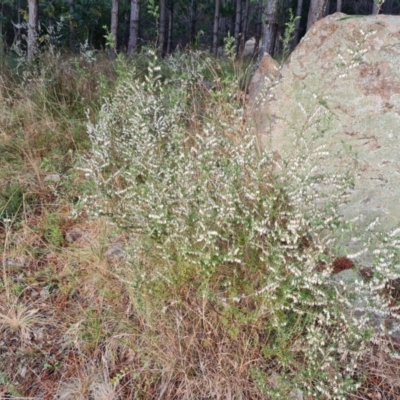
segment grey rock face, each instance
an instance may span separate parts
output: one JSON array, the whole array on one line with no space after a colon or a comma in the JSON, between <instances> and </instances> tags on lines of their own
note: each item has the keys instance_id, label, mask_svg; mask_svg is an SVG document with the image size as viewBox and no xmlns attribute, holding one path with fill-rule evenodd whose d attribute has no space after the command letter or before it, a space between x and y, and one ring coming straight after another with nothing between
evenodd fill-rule
<instances>
[{"instance_id":1,"label":"grey rock face","mask_svg":"<svg viewBox=\"0 0 400 400\"><path fill-rule=\"evenodd\" d=\"M358 229L365 231L376 220L380 230L387 231L396 227L400 222L400 114L400 17L386 15L355 17L337 13L320 21L313 26L292 54L289 61L280 71L279 81L271 83L266 80L261 90L265 91L263 102L256 102L252 116L259 143L262 147L277 153L282 163L290 163L295 153L301 151L307 154L320 153L316 158L317 174L339 174L351 171L354 177L354 183L350 191L347 203L341 206L341 212L347 220L357 219ZM358 243L348 240L349 252L357 252ZM256 101L256 93L250 93L252 104Z\"/></svg>"},{"instance_id":2,"label":"grey rock face","mask_svg":"<svg viewBox=\"0 0 400 400\"><path fill-rule=\"evenodd\" d=\"M122 258L124 255L124 244L122 243L116 243L109 247L105 254L106 257L109 261Z\"/></svg>"},{"instance_id":3,"label":"grey rock face","mask_svg":"<svg viewBox=\"0 0 400 400\"><path fill-rule=\"evenodd\" d=\"M48 182L55 183L60 182L61 178L60 175L56 174L50 174L52 175L47 175L43 180L44 182Z\"/></svg>"},{"instance_id":4,"label":"grey rock face","mask_svg":"<svg viewBox=\"0 0 400 400\"><path fill-rule=\"evenodd\" d=\"M75 242L83 236L83 231L82 231L79 229L71 229L73 230L68 230L65 235L65 238L68 243L72 243Z\"/></svg>"},{"instance_id":5,"label":"grey rock face","mask_svg":"<svg viewBox=\"0 0 400 400\"><path fill-rule=\"evenodd\" d=\"M304 398L303 393L302 391L298 389L295 389L290 392L289 397L290 400L303 400Z\"/></svg>"}]
</instances>

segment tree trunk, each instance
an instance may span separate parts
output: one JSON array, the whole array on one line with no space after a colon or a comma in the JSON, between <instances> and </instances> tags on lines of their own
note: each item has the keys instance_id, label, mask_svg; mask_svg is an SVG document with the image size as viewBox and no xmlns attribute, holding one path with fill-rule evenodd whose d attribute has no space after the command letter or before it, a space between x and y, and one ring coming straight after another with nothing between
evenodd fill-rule
<instances>
[{"instance_id":1,"label":"tree trunk","mask_svg":"<svg viewBox=\"0 0 400 400\"><path fill-rule=\"evenodd\" d=\"M193 46L194 45L196 41L196 32L197 12L197 0L191 0L190 5L190 42Z\"/></svg>"},{"instance_id":2,"label":"tree trunk","mask_svg":"<svg viewBox=\"0 0 400 400\"><path fill-rule=\"evenodd\" d=\"M249 11L250 1L248 0L246 0L245 5L243 11L243 16L242 21L243 19L242 30L243 38L242 42L244 43L246 41L247 37L248 26L249 18Z\"/></svg>"},{"instance_id":3,"label":"tree trunk","mask_svg":"<svg viewBox=\"0 0 400 400\"><path fill-rule=\"evenodd\" d=\"M240 50L240 46L241 42L243 39L241 34L242 6L242 0L236 0L236 7L235 28L234 35L235 41L235 45L236 53L238 54Z\"/></svg>"},{"instance_id":4,"label":"tree trunk","mask_svg":"<svg viewBox=\"0 0 400 400\"><path fill-rule=\"evenodd\" d=\"M72 52L75 48L74 40L75 36L74 16L75 8L75 0L69 0L69 36L70 48Z\"/></svg>"},{"instance_id":5,"label":"tree trunk","mask_svg":"<svg viewBox=\"0 0 400 400\"><path fill-rule=\"evenodd\" d=\"M372 15L376 15L379 14L380 10L380 8L376 2L375 0L373 1L372 10Z\"/></svg>"},{"instance_id":6,"label":"tree trunk","mask_svg":"<svg viewBox=\"0 0 400 400\"><path fill-rule=\"evenodd\" d=\"M336 11L337 12L341 12L342 8L342 0L337 0Z\"/></svg>"},{"instance_id":7,"label":"tree trunk","mask_svg":"<svg viewBox=\"0 0 400 400\"><path fill-rule=\"evenodd\" d=\"M257 6L257 14L256 14L258 17L256 22L255 31L256 45L259 50L260 46L260 41L262 37L262 27L263 29L262 17L263 11L262 13L263 8L262 4L262 0L259 0Z\"/></svg>"},{"instance_id":8,"label":"tree trunk","mask_svg":"<svg viewBox=\"0 0 400 400\"><path fill-rule=\"evenodd\" d=\"M386 0L383 5L382 10L383 8L383 13L386 14L391 15L393 11L393 0Z\"/></svg>"},{"instance_id":9,"label":"tree trunk","mask_svg":"<svg viewBox=\"0 0 400 400\"><path fill-rule=\"evenodd\" d=\"M129 30L128 53L133 53L137 52L138 48L139 21L140 4L140 0L131 0L131 1L130 23Z\"/></svg>"},{"instance_id":10,"label":"tree trunk","mask_svg":"<svg viewBox=\"0 0 400 400\"><path fill-rule=\"evenodd\" d=\"M4 8L4 4L5 3L1 2L0 17L0 63L3 59L4 53L4 48L3 31L3 18Z\"/></svg>"},{"instance_id":11,"label":"tree trunk","mask_svg":"<svg viewBox=\"0 0 400 400\"><path fill-rule=\"evenodd\" d=\"M172 47L173 27L173 1L171 0L170 4L168 8L168 32L167 45L166 54L170 54L172 51Z\"/></svg>"},{"instance_id":12,"label":"tree trunk","mask_svg":"<svg viewBox=\"0 0 400 400\"><path fill-rule=\"evenodd\" d=\"M165 55L166 35L166 0L161 0L159 1L160 11L159 34L159 38L158 49L160 55L163 56Z\"/></svg>"},{"instance_id":13,"label":"tree trunk","mask_svg":"<svg viewBox=\"0 0 400 400\"><path fill-rule=\"evenodd\" d=\"M214 16L213 33L212 52L212 53L216 58L218 51L218 40L219 22L220 2L220 0L215 0L215 9Z\"/></svg>"},{"instance_id":14,"label":"tree trunk","mask_svg":"<svg viewBox=\"0 0 400 400\"><path fill-rule=\"evenodd\" d=\"M113 38L112 48L109 49L109 55L111 59L114 59L116 55L117 51L117 47L118 25L118 18L119 0L112 0L111 19L110 32Z\"/></svg>"},{"instance_id":15,"label":"tree trunk","mask_svg":"<svg viewBox=\"0 0 400 400\"><path fill-rule=\"evenodd\" d=\"M17 3L17 27L14 41L16 42L20 42L21 38L21 7L20 0L18 0Z\"/></svg>"},{"instance_id":16,"label":"tree trunk","mask_svg":"<svg viewBox=\"0 0 400 400\"><path fill-rule=\"evenodd\" d=\"M325 11L327 4L328 0L311 0L307 23L307 31L311 28L314 23L321 19L325 16Z\"/></svg>"},{"instance_id":17,"label":"tree trunk","mask_svg":"<svg viewBox=\"0 0 400 400\"><path fill-rule=\"evenodd\" d=\"M220 37L224 38L226 34L226 17L224 17L220 15L219 20L219 33ZM222 2L220 6L225 7L226 7L226 0L222 0Z\"/></svg>"},{"instance_id":18,"label":"tree trunk","mask_svg":"<svg viewBox=\"0 0 400 400\"><path fill-rule=\"evenodd\" d=\"M298 0L296 12L296 16L297 18L295 24L295 28L293 40L291 44L291 48L292 50L296 47L299 42L300 32L300 26L302 11L303 4L303 0ZM342 0L337 0L340 1Z\"/></svg>"},{"instance_id":19,"label":"tree trunk","mask_svg":"<svg viewBox=\"0 0 400 400\"><path fill-rule=\"evenodd\" d=\"M28 0L29 11L28 32L27 55L28 59L33 58L37 52L38 40L38 0Z\"/></svg>"},{"instance_id":20,"label":"tree trunk","mask_svg":"<svg viewBox=\"0 0 400 400\"><path fill-rule=\"evenodd\" d=\"M278 0L269 0L265 8L265 15L263 29L263 35L262 44L260 47L260 51L259 53L261 59L265 53L269 53L273 57L278 27Z\"/></svg>"}]
</instances>

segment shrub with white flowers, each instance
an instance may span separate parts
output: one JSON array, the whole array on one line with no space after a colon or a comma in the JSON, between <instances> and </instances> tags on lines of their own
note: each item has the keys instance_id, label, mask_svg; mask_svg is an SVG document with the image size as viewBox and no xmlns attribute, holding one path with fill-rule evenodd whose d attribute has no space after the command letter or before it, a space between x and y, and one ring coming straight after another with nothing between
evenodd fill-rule
<instances>
[{"instance_id":1,"label":"shrub with white flowers","mask_svg":"<svg viewBox=\"0 0 400 400\"><path fill-rule=\"evenodd\" d=\"M353 291L331 280L332 232L342 226L335 208L345 197L349 180L347 176L316 176L310 172L323 154L323 148L311 153L299 152L293 155L292 165L279 175L278 166L268 154L256 155L254 139L244 131L240 140L228 139L223 129L225 123L208 120L206 111L202 110L200 130L187 130L187 121L200 116L188 115L188 96L192 96L210 63L194 54L184 54L161 62L169 77L162 77L155 57L144 79L136 78L134 72L121 81L115 95L105 102L97 122L90 125L88 131L92 146L90 154L84 159L82 168L98 190L88 201L96 215L105 215L130 235L127 253L127 266L116 271L129 287L134 308L145 322L140 333L140 353L143 358L142 374L150 374L156 390L173 397L172 388L179 388L182 398L214 398L219 384L222 392L228 388L234 398L285 398L296 388L315 399L341 399L358 386L357 365L376 333L371 326L368 312L355 320L347 307L354 306ZM387 312L388 304L377 288L382 281L368 284L360 283L357 290L374 294L375 308ZM311 188L322 183L338 189L319 203L315 197L323 195ZM239 105L232 101L225 119L241 125ZM170 378L168 390L161 392L167 369ZM172 368L170 358L180 360Z\"/></svg>"}]
</instances>

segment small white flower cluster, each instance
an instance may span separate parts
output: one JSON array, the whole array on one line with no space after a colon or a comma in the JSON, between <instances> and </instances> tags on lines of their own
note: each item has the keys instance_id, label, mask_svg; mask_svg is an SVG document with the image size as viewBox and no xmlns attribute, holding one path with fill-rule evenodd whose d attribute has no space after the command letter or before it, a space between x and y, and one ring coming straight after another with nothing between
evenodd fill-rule
<instances>
[{"instance_id":1,"label":"small white flower cluster","mask_svg":"<svg viewBox=\"0 0 400 400\"><path fill-rule=\"evenodd\" d=\"M89 44L87 38L84 43L80 43L79 46L80 59L86 62L90 65L94 63L96 60L95 51Z\"/></svg>"}]
</instances>

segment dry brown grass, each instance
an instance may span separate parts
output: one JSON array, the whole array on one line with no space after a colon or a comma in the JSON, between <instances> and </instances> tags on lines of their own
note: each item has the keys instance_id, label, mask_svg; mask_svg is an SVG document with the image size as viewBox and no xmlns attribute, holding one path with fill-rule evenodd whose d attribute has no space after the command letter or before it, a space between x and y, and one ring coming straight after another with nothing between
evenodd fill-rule
<instances>
[{"instance_id":1,"label":"dry brown grass","mask_svg":"<svg viewBox=\"0 0 400 400\"><path fill-rule=\"evenodd\" d=\"M88 390L99 399L118 398L116 389L110 382L127 364L126 360L131 357L127 337L132 323L126 314L129 305L123 295L124 290L119 281L113 276L111 267L104 255L108 232L102 222L79 220L76 225L84 232L84 238L73 244L64 243L57 249L52 248L40 235L41 219L44 215L29 219L29 227L23 221L21 227L11 234L13 244L4 255L3 275L5 284L0 292L0 329L2 337L1 355L3 368L1 372L7 374L6 383L0 387L3 392L52 399L58 391L61 398L88 398ZM94 368L98 362L105 364L104 368ZM1 238L5 239L4 229ZM68 226L73 226L69 220Z\"/></svg>"},{"instance_id":2,"label":"dry brown grass","mask_svg":"<svg viewBox=\"0 0 400 400\"><path fill-rule=\"evenodd\" d=\"M350 395L348 399L355 400L361 399L364 400L396 400L400 398L400 360L392 357L382 348L382 344L389 341L389 347L395 351L399 352L400 348L400 341L393 338L383 337L381 342L373 346L360 365L360 372L364 378L364 383L357 393Z\"/></svg>"}]
</instances>

